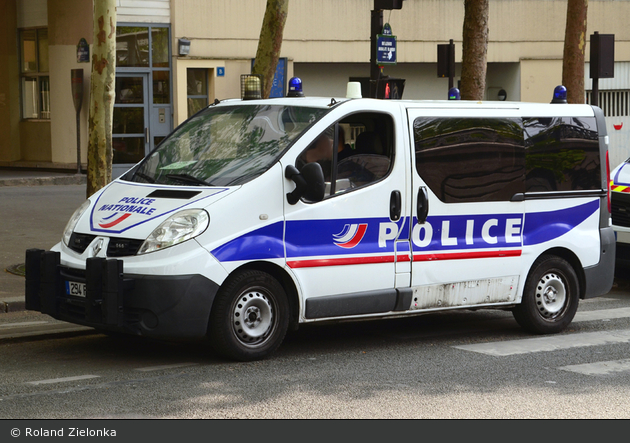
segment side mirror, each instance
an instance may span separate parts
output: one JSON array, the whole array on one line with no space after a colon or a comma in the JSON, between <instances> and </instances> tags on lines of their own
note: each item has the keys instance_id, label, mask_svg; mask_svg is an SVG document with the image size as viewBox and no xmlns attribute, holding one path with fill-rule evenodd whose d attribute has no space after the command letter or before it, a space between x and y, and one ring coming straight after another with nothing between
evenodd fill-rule
<instances>
[{"instance_id":1,"label":"side mirror","mask_svg":"<svg viewBox=\"0 0 630 443\"><path fill-rule=\"evenodd\" d=\"M300 172L294 165L288 165L285 170L285 177L295 182L296 187L291 193L287 193L287 200L289 204L294 205L303 197L310 201L317 202L323 200L325 192L325 184L323 171L319 163L313 162L305 165Z\"/></svg>"}]
</instances>

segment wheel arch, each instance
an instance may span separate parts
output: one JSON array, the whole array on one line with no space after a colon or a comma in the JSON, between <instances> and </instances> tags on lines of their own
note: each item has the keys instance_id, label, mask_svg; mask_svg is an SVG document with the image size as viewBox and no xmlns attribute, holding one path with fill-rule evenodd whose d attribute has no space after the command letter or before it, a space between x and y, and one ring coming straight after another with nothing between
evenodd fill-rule
<instances>
[{"instance_id":1,"label":"wheel arch","mask_svg":"<svg viewBox=\"0 0 630 443\"><path fill-rule=\"evenodd\" d=\"M235 269L230 275L247 270L256 270L264 272L270 275L280 283L286 293L289 305L290 314L289 323L289 327L292 331L298 329L299 319L299 312L300 306L297 288L293 280L287 272L281 267L273 263L264 261L254 261L245 264Z\"/></svg>"},{"instance_id":2,"label":"wheel arch","mask_svg":"<svg viewBox=\"0 0 630 443\"><path fill-rule=\"evenodd\" d=\"M547 250L540 254L532 263L528 272L528 279L535 267L535 265L542 256L557 256L567 261L574 270L577 276L579 285L578 292L580 300L585 298L585 281L586 281L583 267L580 260L574 252L566 248L556 247Z\"/></svg>"}]
</instances>

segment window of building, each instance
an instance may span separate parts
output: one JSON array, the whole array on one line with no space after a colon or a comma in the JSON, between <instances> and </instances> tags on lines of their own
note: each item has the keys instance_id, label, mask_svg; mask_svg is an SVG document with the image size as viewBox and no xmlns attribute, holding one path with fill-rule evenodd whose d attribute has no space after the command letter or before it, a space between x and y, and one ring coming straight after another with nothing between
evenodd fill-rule
<instances>
[{"instance_id":1,"label":"window of building","mask_svg":"<svg viewBox=\"0 0 630 443\"><path fill-rule=\"evenodd\" d=\"M117 26L116 31L116 68L122 72L151 72L153 104L171 104L170 80L169 47L169 27L160 27L155 26Z\"/></svg>"},{"instance_id":2,"label":"window of building","mask_svg":"<svg viewBox=\"0 0 630 443\"><path fill-rule=\"evenodd\" d=\"M46 27L38 29L30 29L20 30L20 61L22 116L23 119L50 119L50 82L48 72L48 36Z\"/></svg>"},{"instance_id":3,"label":"window of building","mask_svg":"<svg viewBox=\"0 0 630 443\"><path fill-rule=\"evenodd\" d=\"M208 70L201 68L189 68L187 71L187 93L188 113L188 117L190 117L208 105Z\"/></svg>"}]
</instances>

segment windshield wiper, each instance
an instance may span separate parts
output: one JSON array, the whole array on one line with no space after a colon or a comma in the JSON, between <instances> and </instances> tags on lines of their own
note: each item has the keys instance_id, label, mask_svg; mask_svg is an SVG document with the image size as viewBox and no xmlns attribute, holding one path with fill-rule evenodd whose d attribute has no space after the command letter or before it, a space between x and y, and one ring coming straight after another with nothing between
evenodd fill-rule
<instances>
[{"instance_id":1,"label":"windshield wiper","mask_svg":"<svg viewBox=\"0 0 630 443\"><path fill-rule=\"evenodd\" d=\"M207 186L212 186L211 184L201 179L188 174L167 174L166 177L170 179L177 180L181 181L181 182Z\"/></svg>"}]
</instances>

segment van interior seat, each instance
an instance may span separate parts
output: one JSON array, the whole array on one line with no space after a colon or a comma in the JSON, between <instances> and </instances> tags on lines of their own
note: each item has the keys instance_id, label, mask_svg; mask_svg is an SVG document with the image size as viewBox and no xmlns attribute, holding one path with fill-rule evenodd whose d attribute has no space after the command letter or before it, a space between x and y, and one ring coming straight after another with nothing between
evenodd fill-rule
<instances>
[{"instance_id":1,"label":"van interior seat","mask_svg":"<svg viewBox=\"0 0 630 443\"><path fill-rule=\"evenodd\" d=\"M374 154L383 155L384 153L383 145L380 136L375 132L367 131L359 134L356 139L355 146L356 154Z\"/></svg>"}]
</instances>

